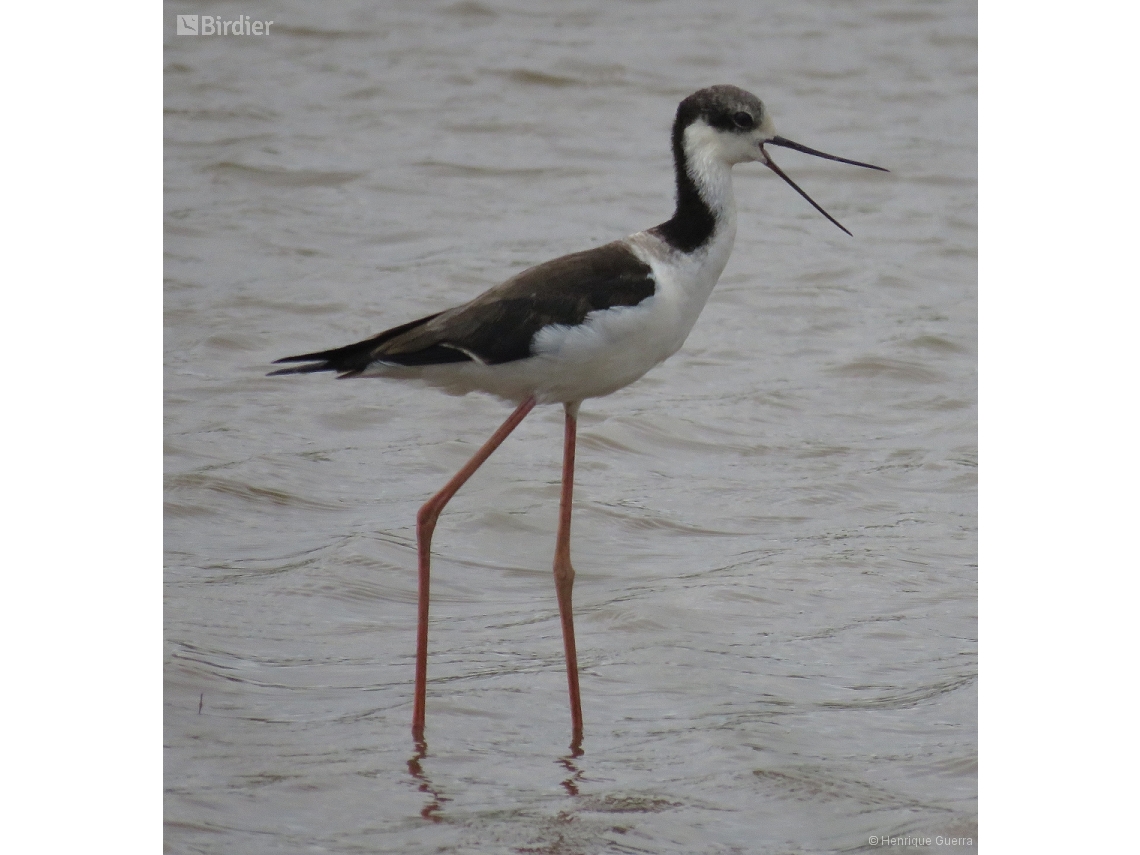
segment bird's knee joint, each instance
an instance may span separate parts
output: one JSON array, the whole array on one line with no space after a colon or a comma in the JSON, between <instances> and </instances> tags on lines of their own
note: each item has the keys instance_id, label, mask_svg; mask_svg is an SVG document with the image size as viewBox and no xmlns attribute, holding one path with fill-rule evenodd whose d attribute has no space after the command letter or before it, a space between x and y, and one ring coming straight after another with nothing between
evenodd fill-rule
<instances>
[{"instance_id":1,"label":"bird's knee joint","mask_svg":"<svg viewBox=\"0 0 1140 855\"><path fill-rule=\"evenodd\" d=\"M434 530L438 517L438 511L429 504L422 506L417 514L417 533L422 536L430 536Z\"/></svg>"},{"instance_id":2,"label":"bird's knee joint","mask_svg":"<svg viewBox=\"0 0 1140 855\"><path fill-rule=\"evenodd\" d=\"M575 572L569 560L561 561L556 560L554 567L554 575L556 583L560 585L572 586L575 576Z\"/></svg>"}]
</instances>

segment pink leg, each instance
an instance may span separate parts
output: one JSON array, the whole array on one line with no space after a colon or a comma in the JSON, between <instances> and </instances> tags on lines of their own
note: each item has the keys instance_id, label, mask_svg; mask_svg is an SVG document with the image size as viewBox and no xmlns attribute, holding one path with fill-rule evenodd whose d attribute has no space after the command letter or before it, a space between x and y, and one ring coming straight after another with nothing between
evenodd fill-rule
<instances>
[{"instance_id":1,"label":"pink leg","mask_svg":"<svg viewBox=\"0 0 1140 855\"><path fill-rule=\"evenodd\" d=\"M571 747L579 750L583 735L583 721L579 688L578 671L572 609L572 588L575 573L570 560L570 538L576 435L576 420L580 402L566 403L564 453L559 522L553 569L561 619L565 650L573 736Z\"/></svg>"},{"instance_id":2,"label":"pink leg","mask_svg":"<svg viewBox=\"0 0 1140 855\"><path fill-rule=\"evenodd\" d=\"M416 740L423 740L425 720L427 658L431 538L440 513L451 498L520 423L534 407L538 401L532 396L521 403L511 415L457 474L436 494L422 506L417 516L417 534L419 573L417 647L413 723L413 735Z\"/></svg>"}]
</instances>

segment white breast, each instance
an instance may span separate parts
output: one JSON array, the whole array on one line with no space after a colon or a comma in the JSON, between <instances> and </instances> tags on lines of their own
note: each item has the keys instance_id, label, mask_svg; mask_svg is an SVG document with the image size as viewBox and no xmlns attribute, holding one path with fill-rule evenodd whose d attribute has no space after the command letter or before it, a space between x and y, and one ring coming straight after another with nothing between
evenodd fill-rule
<instances>
[{"instance_id":1,"label":"white breast","mask_svg":"<svg viewBox=\"0 0 1140 855\"><path fill-rule=\"evenodd\" d=\"M535 362L545 363L547 376L539 392L540 400L566 401L606 395L633 382L680 349L697 320L730 255L735 233L735 222L725 222L705 248L692 254L678 253L649 232L636 233L625 240L633 252L650 266L657 286L654 295L635 306L606 309L588 314L583 324L574 327L554 326L541 330L534 340Z\"/></svg>"}]
</instances>

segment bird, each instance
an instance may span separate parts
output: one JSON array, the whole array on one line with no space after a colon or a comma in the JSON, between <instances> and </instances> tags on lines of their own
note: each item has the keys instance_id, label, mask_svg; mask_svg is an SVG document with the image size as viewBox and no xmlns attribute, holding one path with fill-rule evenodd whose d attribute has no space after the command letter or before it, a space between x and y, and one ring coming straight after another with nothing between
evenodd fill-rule
<instances>
[{"instance_id":1,"label":"bird","mask_svg":"<svg viewBox=\"0 0 1140 855\"><path fill-rule=\"evenodd\" d=\"M773 145L838 162L886 172L885 168L828 154L777 135L767 107L754 94L732 85L717 85L695 91L679 103L670 132L675 176L675 211L667 221L628 237L532 266L461 305L402 324L350 345L278 359L274 364L296 363L269 376L333 371L341 378L371 377L412 380L454 394L485 392L515 406L513 412L458 472L417 513L418 601L412 736L421 744L425 734L431 539L441 512L457 491L537 405L562 404L564 411L563 465L553 571L565 650L573 749L580 752L584 731L572 608L573 576L570 548L577 418L583 400L605 396L634 382L681 348L727 263L735 241L737 220L731 170L738 163L759 162L773 171L834 225L851 234L778 167L765 147Z\"/></svg>"}]
</instances>

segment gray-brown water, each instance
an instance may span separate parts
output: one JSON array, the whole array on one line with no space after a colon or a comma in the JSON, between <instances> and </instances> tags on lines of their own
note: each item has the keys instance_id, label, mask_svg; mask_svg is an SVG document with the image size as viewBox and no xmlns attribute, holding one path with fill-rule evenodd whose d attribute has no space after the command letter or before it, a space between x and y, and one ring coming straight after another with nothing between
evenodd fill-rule
<instances>
[{"instance_id":1,"label":"gray-brown water","mask_svg":"<svg viewBox=\"0 0 1140 855\"><path fill-rule=\"evenodd\" d=\"M975 7L964 2L486 2L167 5L165 803L169 852L788 853L876 849L871 836L959 839L947 852L977 847L976 644ZM850 230L847 238L758 163L735 168L740 227L733 258L683 351L630 388L582 407L573 545L586 736L583 756L572 757L557 609L550 575L561 455L561 408L538 409L451 503L436 531L426 754L410 738L415 612L414 514L509 412L487 397L454 398L392 382L264 377L273 358L355 340L469 298L526 266L659 223L673 210L668 128L680 97L721 81L744 86L765 100L780 133L818 149L890 167L889 176L776 150L777 162ZM176 12L273 20L270 36L174 36Z\"/></svg>"}]
</instances>

